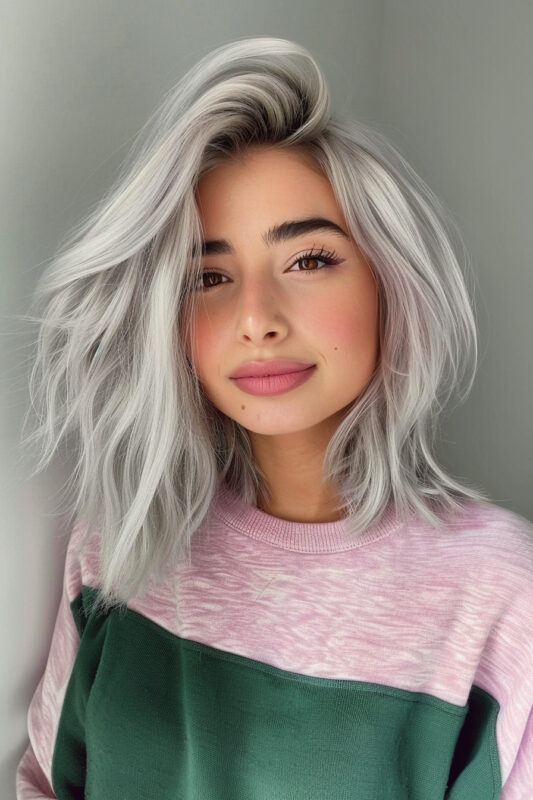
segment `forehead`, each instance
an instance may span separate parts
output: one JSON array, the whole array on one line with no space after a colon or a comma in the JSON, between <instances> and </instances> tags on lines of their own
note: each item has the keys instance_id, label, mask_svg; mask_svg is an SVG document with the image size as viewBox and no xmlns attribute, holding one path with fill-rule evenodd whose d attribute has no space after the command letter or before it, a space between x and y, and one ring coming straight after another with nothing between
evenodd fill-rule
<instances>
[{"instance_id":1,"label":"forehead","mask_svg":"<svg viewBox=\"0 0 533 800\"><path fill-rule=\"evenodd\" d=\"M203 174L198 182L197 189L201 190L205 186L216 180L236 178L252 172L259 177L262 173L274 170L281 172L288 170L314 174L326 179L318 163L307 150L302 147L281 147L252 145L242 152L231 155Z\"/></svg>"},{"instance_id":2,"label":"forehead","mask_svg":"<svg viewBox=\"0 0 533 800\"><path fill-rule=\"evenodd\" d=\"M214 167L201 177L195 189L195 197L204 226L238 223L243 217L257 219L259 223L272 222L279 222L286 218L298 216L327 216L342 226L345 222L337 201L332 186L318 164L308 152L301 148L290 148L255 146L241 154L226 160Z\"/></svg>"}]
</instances>

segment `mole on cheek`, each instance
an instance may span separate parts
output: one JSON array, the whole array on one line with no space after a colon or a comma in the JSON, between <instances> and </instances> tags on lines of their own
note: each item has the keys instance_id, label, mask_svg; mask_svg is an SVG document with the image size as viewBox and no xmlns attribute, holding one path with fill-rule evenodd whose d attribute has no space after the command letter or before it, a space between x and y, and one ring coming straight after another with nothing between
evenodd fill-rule
<instances>
[{"instance_id":1,"label":"mole on cheek","mask_svg":"<svg viewBox=\"0 0 533 800\"><path fill-rule=\"evenodd\" d=\"M245 410L245 405L242 405L241 408L241 410Z\"/></svg>"}]
</instances>

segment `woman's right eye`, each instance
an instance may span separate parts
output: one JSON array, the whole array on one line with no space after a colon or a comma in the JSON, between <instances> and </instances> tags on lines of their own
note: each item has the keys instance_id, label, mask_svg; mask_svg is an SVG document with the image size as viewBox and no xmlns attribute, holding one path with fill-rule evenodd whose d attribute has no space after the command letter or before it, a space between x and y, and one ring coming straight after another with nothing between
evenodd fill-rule
<instances>
[{"instance_id":1,"label":"woman's right eye","mask_svg":"<svg viewBox=\"0 0 533 800\"><path fill-rule=\"evenodd\" d=\"M213 276L221 278L227 277L220 273L213 271L204 271L201 275L198 280L201 281L207 276ZM208 291L209 289L216 288L216 286L221 285L220 283L216 283L209 285L201 285L197 286L197 291Z\"/></svg>"}]
</instances>

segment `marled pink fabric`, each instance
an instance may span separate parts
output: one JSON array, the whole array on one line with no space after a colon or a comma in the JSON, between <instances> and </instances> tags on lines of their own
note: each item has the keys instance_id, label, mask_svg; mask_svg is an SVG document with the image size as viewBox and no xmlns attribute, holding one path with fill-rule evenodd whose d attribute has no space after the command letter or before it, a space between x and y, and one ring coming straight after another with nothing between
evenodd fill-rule
<instances>
[{"instance_id":1,"label":"marled pink fabric","mask_svg":"<svg viewBox=\"0 0 533 800\"><path fill-rule=\"evenodd\" d=\"M491 694L500 704L496 733L503 787L500 800L533 800L533 525L523 517L490 503L467 502L462 511L448 517L446 527L438 531L414 516L401 524L389 509L380 522L355 540L347 528L347 520L309 524L283 520L246 505L224 486L219 495L211 529L200 528L192 539L192 566L178 565L170 578L143 597L131 600L129 607L177 635L288 670L315 676L366 681L433 695L451 703L465 705L473 683ZM73 553L80 529L74 529L67 554L64 589L45 672L32 700L28 716L30 743L17 771L17 799L51 798L51 761L60 710L79 641L69 605L83 585L97 586L99 537L95 533L79 564Z\"/></svg>"}]
</instances>

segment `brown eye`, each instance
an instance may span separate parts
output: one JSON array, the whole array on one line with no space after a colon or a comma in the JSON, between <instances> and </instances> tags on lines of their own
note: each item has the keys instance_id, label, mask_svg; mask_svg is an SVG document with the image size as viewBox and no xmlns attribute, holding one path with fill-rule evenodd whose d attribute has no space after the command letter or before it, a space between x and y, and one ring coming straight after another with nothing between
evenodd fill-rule
<instances>
[{"instance_id":1,"label":"brown eye","mask_svg":"<svg viewBox=\"0 0 533 800\"><path fill-rule=\"evenodd\" d=\"M209 276L209 284L207 285L197 286L197 291L207 291L212 288L216 288L221 283L213 283L211 279L213 276L222 278L227 277L215 271L204 271L199 278L199 281L203 281L206 276Z\"/></svg>"},{"instance_id":2,"label":"brown eye","mask_svg":"<svg viewBox=\"0 0 533 800\"><path fill-rule=\"evenodd\" d=\"M332 267L340 263L343 259L339 259L334 251L326 251L322 249L318 252L312 251L306 253L297 259L288 271L290 272L294 266L305 262L319 262L327 266L325 267L320 267L316 266L311 268L307 268L300 270L294 270L298 272L312 273L319 271L325 268Z\"/></svg>"},{"instance_id":3,"label":"brown eye","mask_svg":"<svg viewBox=\"0 0 533 800\"><path fill-rule=\"evenodd\" d=\"M315 263L319 262L322 260L315 258L305 258L298 261L305 266L305 262L310 263L308 262ZM312 269L310 270L306 269L305 271L316 271L316 269Z\"/></svg>"}]
</instances>

